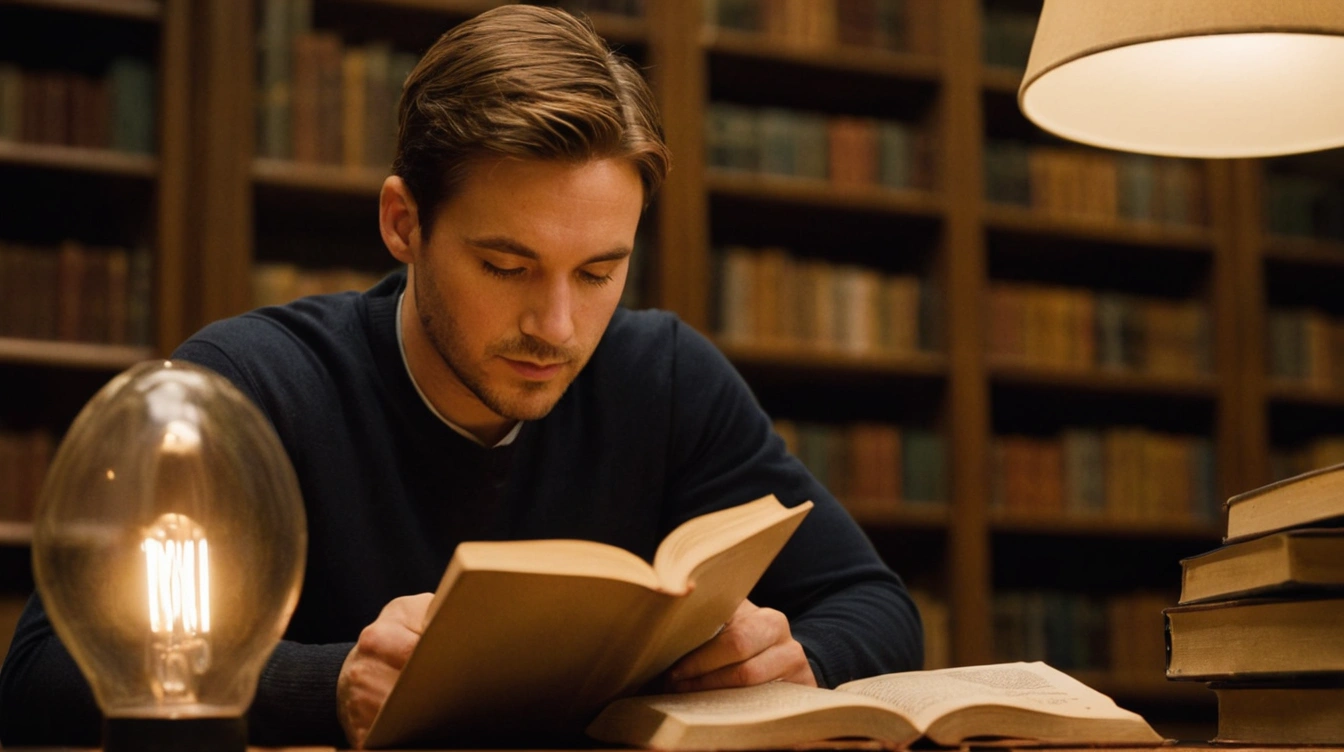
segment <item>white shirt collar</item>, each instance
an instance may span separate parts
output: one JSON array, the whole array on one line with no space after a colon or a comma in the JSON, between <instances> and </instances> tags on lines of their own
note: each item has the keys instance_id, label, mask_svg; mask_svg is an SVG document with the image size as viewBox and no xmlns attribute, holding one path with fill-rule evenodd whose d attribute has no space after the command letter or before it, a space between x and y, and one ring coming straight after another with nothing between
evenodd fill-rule
<instances>
[{"instance_id":1,"label":"white shirt collar","mask_svg":"<svg viewBox=\"0 0 1344 752\"><path fill-rule=\"evenodd\" d=\"M410 368L405 352L402 322L402 304L404 297L404 290L398 299L396 315L396 332L399 349L403 363L409 378L426 407L442 422L452 430L482 447L486 446L480 439L465 429L457 425L442 415L430 401L416 380ZM490 448L496 448L509 445L516 439L523 425L523 421L516 421L513 429Z\"/></svg>"}]
</instances>

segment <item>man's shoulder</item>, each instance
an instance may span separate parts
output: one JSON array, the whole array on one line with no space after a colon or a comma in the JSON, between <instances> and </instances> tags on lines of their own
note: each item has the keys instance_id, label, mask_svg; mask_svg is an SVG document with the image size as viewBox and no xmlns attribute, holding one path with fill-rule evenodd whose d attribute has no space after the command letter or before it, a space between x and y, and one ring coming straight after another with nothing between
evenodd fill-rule
<instances>
[{"instance_id":1,"label":"man's shoulder","mask_svg":"<svg viewBox=\"0 0 1344 752\"><path fill-rule=\"evenodd\" d=\"M303 298L284 305L263 307L209 324L187 340L182 348L207 345L232 355L260 355L273 356L286 352L295 352L311 348L359 325L360 319L357 309L359 293L349 292Z\"/></svg>"},{"instance_id":2,"label":"man's shoulder","mask_svg":"<svg viewBox=\"0 0 1344 752\"><path fill-rule=\"evenodd\" d=\"M618 307L594 356L594 362L623 369L672 368L679 358L684 358L687 350L697 351L712 346L705 338L684 322L673 312L656 309L632 310Z\"/></svg>"}]
</instances>

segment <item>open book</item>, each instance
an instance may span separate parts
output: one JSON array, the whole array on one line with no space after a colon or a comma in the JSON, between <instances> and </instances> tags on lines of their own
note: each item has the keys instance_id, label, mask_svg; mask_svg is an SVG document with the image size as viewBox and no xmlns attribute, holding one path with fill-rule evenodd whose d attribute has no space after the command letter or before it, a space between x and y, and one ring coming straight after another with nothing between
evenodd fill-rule
<instances>
[{"instance_id":1,"label":"open book","mask_svg":"<svg viewBox=\"0 0 1344 752\"><path fill-rule=\"evenodd\" d=\"M1164 741L1140 716L1117 706L1110 698L1041 662L1001 664L891 674L850 682L830 691L779 682L752 687L621 699L607 707L588 728L588 735L601 741L666 750L721 750L776 749L841 738L869 738L900 748L921 737L940 745L957 746L969 739L1023 740L1043 745L1104 745L1155 746Z\"/></svg>"},{"instance_id":2,"label":"open book","mask_svg":"<svg viewBox=\"0 0 1344 752\"><path fill-rule=\"evenodd\" d=\"M364 746L372 748L406 745L462 746L467 741L519 741L581 735L585 723L613 698L635 691L716 633L741 603L812 506L811 501L787 509L771 496L692 519L669 533L658 548L652 566L626 550L600 543L572 539L460 543L430 606L421 638L370 730Z\"/></svg>"}]
</instances>

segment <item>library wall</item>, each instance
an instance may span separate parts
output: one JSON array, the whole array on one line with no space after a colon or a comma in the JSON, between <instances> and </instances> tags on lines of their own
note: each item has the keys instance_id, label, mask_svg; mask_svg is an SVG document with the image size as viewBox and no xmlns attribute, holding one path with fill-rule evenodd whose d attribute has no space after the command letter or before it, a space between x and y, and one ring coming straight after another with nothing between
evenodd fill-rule
<instances>
[{"instance_id":1,"label":"library wall","mask_svg":"<svg viewBox=\"0 0 1344 752\"><path fill-rule=\"evenodd\" d=\"M1020 115L1015 100L1040 0L575 0L565 3L650 73L676 166L641 226L624 303L669 308L714 339L751 384L788 444L846 505L919 597L929 635L929 665L1040 658L1067 669L1135 708L1174 708L1175 721L1209 719L1212 697L1163 681L1159 609L1175 602L1179 559L1217 545L1224 497L1344 457L1344 307L1334 293L1344 281L1344 159L1337 153L1235 163L1161 159L1086 148L1047 136ZM376 230L376 199L390 159L395 100L406 73L438 33L496 3L489 0L26 0L0 5L0 181L11 198L0 218L0 372L11 387L0 405L0 552L16 562L0 585L0 633L31 586L26 547L42 470L74 413L110 375L139 360L163 355L203 323L251 308L324 292L365 288L393 267Z\"/></svg>"}]
</instances>

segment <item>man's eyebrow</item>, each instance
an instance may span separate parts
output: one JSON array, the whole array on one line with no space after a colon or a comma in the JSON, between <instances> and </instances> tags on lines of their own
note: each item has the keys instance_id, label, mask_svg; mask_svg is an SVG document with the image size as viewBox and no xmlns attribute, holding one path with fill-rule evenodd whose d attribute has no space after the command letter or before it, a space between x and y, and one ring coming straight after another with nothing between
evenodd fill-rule
<instances>
[{"instance_id":1,"label":"man's eyebrow","mask_svg":"<svg viewBox=\"0 0 1344 752\"><path fill-rule=\"evenodd\" d=\"M487 236L483 237L466 238L464 242L471 246L518 256L532 260L537 260L541 257L536 251L523 244L509 238L501 236ZM632 254L632 248L622 246L586 259L581 265L585 265L623 259Z\"/></svg>"}]
</instances>

